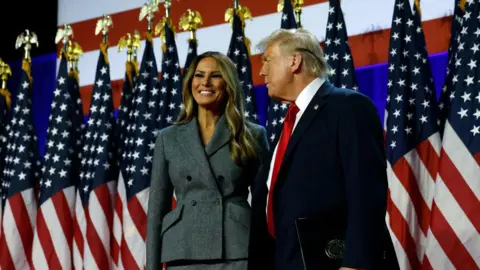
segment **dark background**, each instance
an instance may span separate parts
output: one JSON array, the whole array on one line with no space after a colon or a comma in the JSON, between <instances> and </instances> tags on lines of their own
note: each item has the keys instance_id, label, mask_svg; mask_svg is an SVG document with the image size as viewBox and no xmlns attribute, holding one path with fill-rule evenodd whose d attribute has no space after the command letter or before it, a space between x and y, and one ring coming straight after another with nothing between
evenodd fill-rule
<instances>
[{"instance_id":1,"label":"dark background","mask_svg":"<svg viewBox=\"0 0 480 270\"><path fill-rule=\"evenodd\" d=\"M57 27L57 0L34 1L10 0L4 0L2 4L0 15L0 25L2 29L0 32L0 58L5 62L10 62L20 60L23 55L23 49L15 49L15 44L17 36L21 34L26 29L35 32L39 41L39 47L34 47L31 51L32 58L38 56L56 52L56 45L54 41Z\"/></svg>"}]
</instances>

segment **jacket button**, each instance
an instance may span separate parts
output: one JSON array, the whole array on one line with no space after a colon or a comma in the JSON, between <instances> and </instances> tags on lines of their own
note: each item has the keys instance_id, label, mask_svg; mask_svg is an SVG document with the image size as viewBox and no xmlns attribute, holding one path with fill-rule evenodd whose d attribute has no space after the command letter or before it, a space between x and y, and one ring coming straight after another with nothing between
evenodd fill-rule
<instances>
[{"instance_id":1,"label":"jacket button","mask_svg":"<svg viewBox=\"0 0 480 270\"><path fill-rule=\"evenodd\" d=\"M220 205L221 202L220 199L217 199L215 203L218 205Z\"/></svg>"},{"instance_id":2,"label":"jacket button","mask_svg":"<svg viewBox=\"0 0 480 270\"><path fill-rule=\"evenodd\" d=\"M224 181L224 178L221 174L220 176L219 174L218 179L220 182Z\"/></svg>"},{"instance_id":3,"label":"jacket button","mask_svg":"<svg viewBox=\"0 0 480 270\"><path fill-rule=\"evenodd\" d=\"M192 200L191 203L192 206L195 206L196 205L196 201L194 200Z\"/></svg>"},{"instance_id":4,"label":"jacket button","mask_svg":"<svg viewBox=\"0 0 480 270\"><path fill-rule=\"evenodd\" d=\"M188 182L189 181L193 180L192 179L192 178L189 174L187 177Z\"/></svg>"}]
</instances>

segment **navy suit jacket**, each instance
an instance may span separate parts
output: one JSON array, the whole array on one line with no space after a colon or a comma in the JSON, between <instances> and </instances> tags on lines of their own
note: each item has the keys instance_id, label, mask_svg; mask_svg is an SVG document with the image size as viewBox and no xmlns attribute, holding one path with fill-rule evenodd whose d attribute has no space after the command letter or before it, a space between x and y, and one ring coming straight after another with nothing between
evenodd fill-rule
<instances>
[{"instance_id":1,"label":"navy suit jacket","mask_svg":"<svg viewBox=\"0 0 480 270\"><path fill-rule=\"evenodd\" d=\"M274 240L267 231L266 216L266 205L268 190L266 184L274 146L255 182L252 192L252 221L249 253L249 269L274 269L279 270L304 269L296 230L295 221L300 218L308 218L320 220L322 224L319 230L327 241L337 239L345 242L345 250L343 258L337 264L347 267L373 269L382 269L377 266L382 259L385 234L385 222L387 191L386 160L384 154L383 129L375 106L369 98L362 94L352 90L337 88L325 81L311 101L294 130L291 136L274 189L273 198L273 209L276 239ZM325 256L326 243L318 243L319 256ZM339 270L336 266L319 265L317 269L332 269Z\"/></svg>"}]
</instances>

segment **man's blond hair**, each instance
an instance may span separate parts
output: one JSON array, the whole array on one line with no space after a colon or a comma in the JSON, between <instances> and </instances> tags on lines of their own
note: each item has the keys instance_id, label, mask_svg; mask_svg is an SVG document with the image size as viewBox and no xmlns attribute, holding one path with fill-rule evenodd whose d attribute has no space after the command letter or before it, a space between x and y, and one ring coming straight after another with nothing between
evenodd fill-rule
<instances>
[{"instance_id":1,"label":"man's blond hair","mask_svg":"<svg viewBox=\"0 0 480 270\"><path fill-rule=\"evenodd\" d=\"M299 28L300 29L281 29L277 30L268 36L261 40L257 47L257 49L263 53L269 46L277 43L280 49L281 54L284 56L294 55L296 53L301 53L303 61L302 68L306 70L311 76L327 78L330 72L330 68L327 63L322 49L318 40L312 33L307 30Z\"/></svg>"}]
</instances>

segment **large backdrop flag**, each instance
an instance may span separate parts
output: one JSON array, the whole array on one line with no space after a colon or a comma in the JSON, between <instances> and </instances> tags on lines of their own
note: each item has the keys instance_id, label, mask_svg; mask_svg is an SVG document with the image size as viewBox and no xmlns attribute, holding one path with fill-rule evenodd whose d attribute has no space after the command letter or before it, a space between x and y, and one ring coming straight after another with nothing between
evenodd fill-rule
<instances>
[{"instance_id":1,"label":"large backdrop flag","mask_svg":"<svg viewBox=\"0 0 480 270\"><path fill-rule=\"evenodd\" d=\"M47 136L47 141L38 197L38 207L32 251L32 259L34 267L39 269L47 267L51 269L58 269L67 268L72 265L73 217L77 184L79 180L82 142L82 135L85 126L84 122L78 85L78 76L73 72L69 74L65 52L62 51L56 87L53 99Z\"/></svg>"},{"instance_id":2,"label":"large backdrop flag","mask_svg":"<svg viewBox=\"0 0 480 270\"><path fill-rule=\"evenodd\" d=\"M117 192L114 221L114 236L115 240L112 254L115 266L122 269L143 269L145 261L145 249L148 199L149 195L150 178L155 140L161 121L161 107L158 74L151 33L147 32L145 46L138 77L133 92L133 102L127 128L127 132L120 169Z\"/></svg>"},{"instance_id":3,"label":"large backdrop flag","mask_svg":"<svg viewBox=\"0 0 480 270\"><path fill-rule=\"evenodd\" d=\"M428 230L433 191L438 167L438 157L440 149L440 138L436 123L437 117L437 110L436 97L432 80L422 27L417 9L413 11L408 0L396 0L393 13L388 66L388 94L385 115L385 122L387 170L389 189L387 204L387 222L392 238L397 256L400 269L421 269L424 253L424 247Z\"/></svg>"},{"instance_id":4,"label":"large backdrop flag","mask_svg":"<svg viewBox=\"0 0 480 270\"><path fill-rule=\"evenodd\" d=\"M280 136L282 129L285 114L287 109L287 105L275 100L270 98L267 111L267 118L266 125L267 133L269 141L273 148L275 147L274 143L275 144ZM292 6L291 0L283 0L283 7L281 19L281 29L296 29L297 25L294 12Z\"/></svg>"},{"instance_id":5,"label":"large backdrop flag","mask_svg":"<svg viewBox=\"0 0 480 270\"><path fill-rule=\"evenodd\" d=\"M232 33L228 50L227 55L235 64L239 78L244 90L245 117L252 122L257 123L258 119L256 103L254 92L252 76L249 47L250 46L244 33L244 18L247 11L242 7L232 10Z\"/></svg>"},{"instance_id":6,"label":"large backdrop flag","mask_svg":"<svg viewBox=\"0 0 480 270\"><path fill-rule=\"evenodd\" d=\"M337 87L352 89L358 90L357 78L356 78L354 62L352 56L350 46L348 42L348 36L345 21L341 7L340 0L330 0L329 13L327 23L325 46L325 58L331 69L330 72L329 81Z\"/></svg>"},{"instance_id":7,"label":"large backdrop flag","mask_svg":"<svg viewBox=\"0 0 480 270\"><path fill-rule=\"evenodd\" d=\"M0 173L0 181L4 187L5 205L0 237L0 269L6 269L33 268L32 259L32 248L33 234L37 209L36 189L40 175L41 164L36 135L34 128L32 104L32 79L30 71L30 59L23 59L20 82L16 94L15 105L12 111L11 121L6 125L5 166Z\"/></svg>"},{"instance_id":8,"label":"large backdrop flag","mask_svg":"<svg viewBox=\"0 0 480 270\"><path fill-rule=\"evenodd\" d=\"M439 171L436 181L430 228L428 236L426 254L429 260L424 262L425 269L480 269L480 263L480 194L480 70L478 66L480 59L479 47L480 41L479 29L480 25L480 1L467 1L463 18L463 24L459 41L463 49L458 48L454 61L460 64L453 70L455 81L451 82L454 87L451 96L452 100L444 130L439 167Z\"/></svg>"},{"instance_id":9,"label":"large backdrop flag","mask_svg":"<svg viewBox=\"0 0 480 270\"><path fill-rule=\"evenodd\" d=\"M102 43L96 70L96 79L92 94L87 127L84 136L80 176L80 180L77 186L77 194L75 207L74 254L74 266L78 269L109 269L111 261L110 244L111 231L113 226L113 200L119 171L117 157L114 147L114 124L115 124L110 76L110 67L107 52L109 43Z\"/></svg>"}]
</instances>

